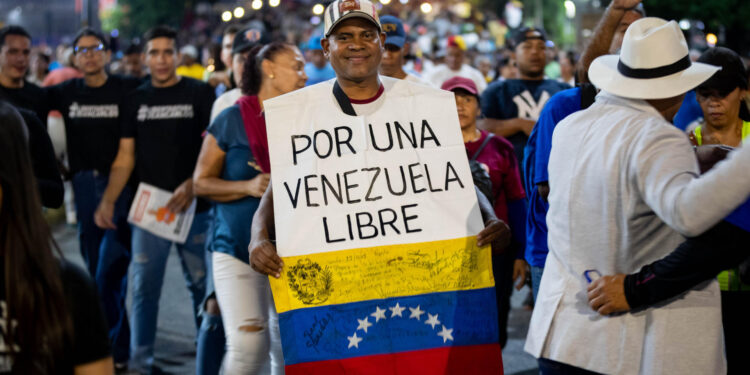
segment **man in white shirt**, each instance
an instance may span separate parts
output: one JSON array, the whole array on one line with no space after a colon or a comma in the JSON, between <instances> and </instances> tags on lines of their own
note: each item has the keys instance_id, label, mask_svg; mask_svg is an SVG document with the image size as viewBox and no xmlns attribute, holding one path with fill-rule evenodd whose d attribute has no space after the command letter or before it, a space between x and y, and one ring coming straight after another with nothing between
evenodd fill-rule
<instances>
[{"instance_id":1,"label":"man in white shirt","mask_svg":"<svg viewBox=\"0 0 750 375\"><path fill-rule=\"evenodd\" d=\"M445 64L436 67L425 74L423 79L436 87L441 87L444 82L451 78L458 76L470 79L475 82L480 95L487 86L487 82L480 71L464 63L466 47L465 41L459 36L453 36L448 39L445 61Z\"/></svg>"},{"instance_id":2,"label":"man in white shirt","mask_svg":"<svg viewBox=\"0 0 750 375\"><path fill-rule=\"evenodd\" d=\"M685 93L713 75L718 68L689 61L686 42L677 23L655 18L644 18L631 24L624 37L621 54L602 56L593 61L588 73L592 83L603 90L592 106L567 117L555 128L549 164L550 208L547 216L549 253L524 350L539 358L541 374L578 373L655 374L726 373L718 284L714 280L703 283L658 307L607 317L600 316L587 305L586 284L601 274L630 273L666 255L684 240L683 236L695 236L710 228L750 196L750 174L746 172L750 159L750 149L740 149L710 172L700 177L694 153L686 136L669 123L679 108ZM722 194L709 194L721 188Z\"/></svg>"}]
</instances>

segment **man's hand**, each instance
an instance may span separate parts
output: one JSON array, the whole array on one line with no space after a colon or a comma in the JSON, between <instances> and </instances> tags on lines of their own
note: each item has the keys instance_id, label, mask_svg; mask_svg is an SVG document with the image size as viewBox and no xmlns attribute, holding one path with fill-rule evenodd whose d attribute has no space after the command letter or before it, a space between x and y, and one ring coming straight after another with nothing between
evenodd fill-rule
<instances>
[{"instance_id":1,"label":"man's hand","mask_svg":"<svg viewBox=\"0 0 750 375\"><path fill-rule=\"evenodd\" d=\"M618 10L627 10L631 9L635 7L642 2L640 1L642 0L613 0L611 4L611 7Z\"/></svg>"},{"instance_id":2,"label":"man's hand","mask_svg":"<svg viewBox=\"0 0 750 375\"><path fill-rule=\"evenodd\" d=\"M187 210L194 198L193 187L193 183L192 178L187 180L177 187L169 200L166 205L167 209L171 212L177 214Z\"/></svg>"},{"instance_id":3,"label":"man's hand","mask_svg":"<svg viewBox=\"0 0 750 375\"><path fill-rule=\"evenodd\" d=\"M266 173L263 173L258 175L252 179L247 181L247 193L249 196L256 197L260 198L266 190L269 184L270 178L270 174Z\"/></svg>"},{"instance_id":4,"label":"man's hand","mask_svg":"<svg viewBox=\"0 0 750 375\"><path fill-rule=\"evenodd\" d=\"M488 244L492 244L493 248L500 250L504 250L510 244L511 238L511 233L510 229L506 223L496 218L491 218L485 222L485 227L477 236L477 245L481 247Z\"/></svg>"},{"instance_id":5,"label":"man's hand","mask_svg":"<svg viewBox=\"0 0 750 375\"><path fill-rule=\"evenodd\" d=\"M592 282L588 288L588 299L590 307L602 315L609 315L614 313L630 311L630 307L626 299L624 291L624 282L626 274L618 274L613 276L604 276Z\"/></svg>"},{"instance_id":6,"label":"man's hand","mask_svg":"<svg viewBox=\"0 0 750 375\"><path fill-rule=\"evenodd\" d=\"M270 275L276 278L279 278L281 274L283 266L283 262L277 254L275 246L267 239L263 239L261 240L252 240L249 246L251 268L258 272L266 275Z\"/></svg>"},{"instance_id":7,"label":"man's hand","mask_svg":"<svg viewBox=\"0 0 750 375\"><path fill-rule=\"evenodd\" d=\"M513 274L512 278L516 284L516 290L520 290L524 286L528 271L528 265L525 260L521 259L515 259L513 269Z\"/></svg>"},{"instance_id":8,"label":"man's hand","mask_svg":"<svg viewBox=\"0 0 750 375\"><path fill-rule=\"evenodd\" d=\"M114 211L114 203L102 200L99 204L95 212L94 217L95 224L99 227L103 229L117 229L113 221Z\"/></svg>"}]
</instances>

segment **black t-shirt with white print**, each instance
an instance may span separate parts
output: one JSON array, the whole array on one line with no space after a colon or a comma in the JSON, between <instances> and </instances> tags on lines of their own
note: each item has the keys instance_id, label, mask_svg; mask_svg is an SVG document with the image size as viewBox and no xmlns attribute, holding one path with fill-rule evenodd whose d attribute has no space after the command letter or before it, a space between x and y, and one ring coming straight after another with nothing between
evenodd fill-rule
<instances>
[{"instance_id":1,"label":"black t-shirt with white print","mask_svg":"<svg viewBox=\"0 0 750 375\"><path fill-rule=\"evenodd\" d=\"M105 317L95 284L86 271L79 267L65 261L61 261L60 274L63 287L66 308L72 321L73 341L55 360L56 366L54 374L73 374L74 367L103 359L111 356L111 349ZM15 324L16 318L9 319L7 306L5 298L5 278L3 265L0 261L0 327L3 331L0 337L0 375L10 374L12 367L12 360L8 355L11 349L5 342L4 336L10 333L9 328ZM24 349L14 346L13 351L18 351Z\"/></svg>"},{"instance_id":2,"label":"black t-shirt with white print","mask_svg":"<svg viewBox=\"0 0 750 375\"><path fill-rule=\"evenodd\" d=\"M96 170L102 173L107 174L117 154L120 137L120 131L119 108L126 94L136 88L143 81L134 78L110 75L104 85L97 87L88 87L83 78L75 78L45 89L50 107L61 112L64 119L70 172L73 173L84 170Z\"/></svg>"},{"instance_id":3,"label":"black t-shirt with white print","mask_svg":"<svg viewBox=\"0 0 750 375\"><path fill-rule=\"evenodd\" d=\"M146 183L168 191L174 191L179 185L192 176L201 147L203 134L209 124L211 107L215 99L214 91L208 84L186 77L181 77L180 81L173 86L161 88L155 87L148 80L128 95L123 108L122 138L135 138L136 156L136 169L138 181ZM197 212L203 212L209 208L209 204L199 198Z\"/></svg>"}]
</instances>

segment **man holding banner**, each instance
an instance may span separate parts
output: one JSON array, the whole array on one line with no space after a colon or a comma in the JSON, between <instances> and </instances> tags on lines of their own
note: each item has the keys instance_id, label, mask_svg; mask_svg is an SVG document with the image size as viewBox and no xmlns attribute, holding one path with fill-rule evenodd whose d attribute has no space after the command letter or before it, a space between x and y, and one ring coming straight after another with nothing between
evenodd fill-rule
<instances>
[{"instance_id":1,"label":"man holding banner","mask_svg":"<svg viewBox=\"0 0 750 375\"><path fill-rule=\"evenodd\" d=\"M488 201L473 186L452 93L405 81L377 76L385 39L374 6L367 0L336 0L326 8L324 50L338 77L264 102L273 179L254 217L249 251L252 268L269 276L279 319L287 374L304 373L342 374L347 373L503 373L489 244L507 246L510 235L507 225L496 218ZM276 237L279 252L271 241ZM274 201L273 190L281 194Z\"/></svg>"}]
</instances>

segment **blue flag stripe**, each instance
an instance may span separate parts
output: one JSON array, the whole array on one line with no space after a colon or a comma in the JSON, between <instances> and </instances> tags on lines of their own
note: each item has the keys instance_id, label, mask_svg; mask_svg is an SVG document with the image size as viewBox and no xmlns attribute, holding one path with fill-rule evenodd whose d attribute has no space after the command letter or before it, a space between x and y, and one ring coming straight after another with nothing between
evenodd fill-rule
<instances>
[{"instance_id":1,"label":"blue flag stripe","mask_svg":"<svg viewBox=\"0 0 750 375\"><path fill-rule=\"evenodd\" d=\"M498 332L495 288L485 288L473 290L436 293L414 296L372 300L353 303L294 310L279 314L285 365L291 365L306 362L326 360L454 346L488 344L498 342Z\"/></svg>"}]
</instances>

